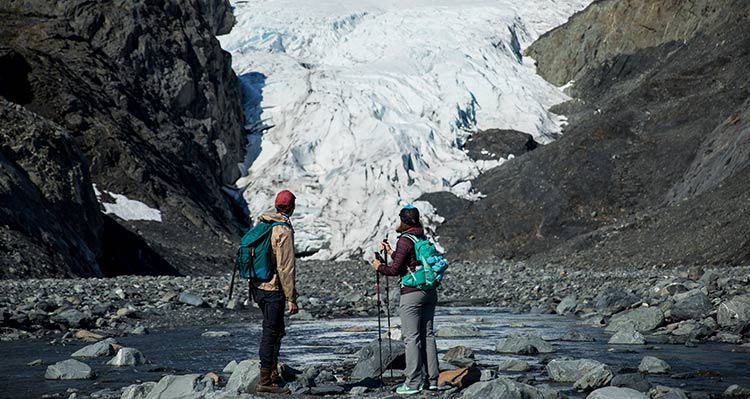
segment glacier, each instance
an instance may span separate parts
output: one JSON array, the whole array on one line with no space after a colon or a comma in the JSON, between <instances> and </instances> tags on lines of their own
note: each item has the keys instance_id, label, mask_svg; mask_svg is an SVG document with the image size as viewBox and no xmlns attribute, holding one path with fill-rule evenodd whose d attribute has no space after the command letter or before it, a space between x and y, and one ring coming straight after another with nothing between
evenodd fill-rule
<instances>
[{"instance_id":1,"label":"glacier","mask_svg":"<svg viewBox=\"0 0 750 399\"><path fill-rule=\"evenodd\" d=\"M245 0L232 2L237 22L229 34L219 37L222 47L233 55L233 67L242 85L249 146L238 185L253 217L272 208L275 193L286 188L297 194L297 209L293 219L297 252L321 259L365 258L397 224L399 208L428 192L449 191L460 197L476 201L482 195L471 188L471 180L483 172L508 160L474 161L461 148L476 130L492 128L513 129L531 134L539 143L548 143L559 134L565 119L548 111L550 106L568 99L563 92L536 75L534 61L522 56L523 49L545 32L565 22L574 13L586 7L592 0L543 1L479 0L354 0L343 2L328 0ZM430 227L442 221L431 204L418 200L417 204Z\"/></svg>"}]
</instances>

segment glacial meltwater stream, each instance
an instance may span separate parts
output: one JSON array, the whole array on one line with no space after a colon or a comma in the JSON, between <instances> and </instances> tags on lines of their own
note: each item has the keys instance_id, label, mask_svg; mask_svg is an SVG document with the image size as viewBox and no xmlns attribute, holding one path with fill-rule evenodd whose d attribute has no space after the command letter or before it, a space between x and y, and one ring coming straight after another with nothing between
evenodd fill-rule
<instances>
[{"instance_id":1,"label":"glacial meltwater stream","mask_svg":"<svg viewBox=\"0 0 750 399\"><path fill-rule=\"evenodd\" d=\"M463 344L475 351L478 364L489 369L506 359L523 359L532 364L532 370L525 376L549 383L573 398L586 396L572 390L572 384L557 384L547 381L540 360L557 358L588 358L604 362L616 372L628 368L635 372L644 355L658 356L672 366L671 375L679 374L683 378L675 379L669 375L648 375L650 383L680 388L687 391L719 394L731 384L750 386L750 353L740 351L738 346L722 344L700 344L695 348L658 343L658 337L652 337L646 346L610 346L602 329L590 327L579 320L552 315L510 314L495 308L468 307L463 309L442 307L436 318L436 329L452 326L476 325L482 337L438 338L439 356L452 347ZM69 388L77 389L80 397L105 389L115 390L137 382L158 380L165 374L220 372L228 362L257 357L257 343L260 330L260 324L237 324L203 328L188 327L171 330L153 331L147 335L118 337L118 343L139 349L150 362L145 366L117 368L105 365L109 358L81 359L95 370L97 378L90 381L50 381L44 379L45 366L26 366L33 360L42 359L46 365L65 359L86 343L75 342L66 346L52 345L45 341L0 342L0 372L6 382L0 393L0 398L37 398L47 394L57 394L67 399ZM377 337L377 318L350 318L333 320L291 321L282 349L282 360L299 369L311 366L337 365L356 360L356 350ZM533 356L502 355L494 352L496 339L518 333L531 333L540 335L555 345L557 353ZM557 339L572 330L594 337L594 342L564 342ZM202 332L209 331L229 331L232 336L215 338L201 337ZM397 326L399 317L392 317L392 325ZM386 321L384 316L382 320L384 334ZM346 332L351 329L363 332Z\"/></svg>"}]
</instances>

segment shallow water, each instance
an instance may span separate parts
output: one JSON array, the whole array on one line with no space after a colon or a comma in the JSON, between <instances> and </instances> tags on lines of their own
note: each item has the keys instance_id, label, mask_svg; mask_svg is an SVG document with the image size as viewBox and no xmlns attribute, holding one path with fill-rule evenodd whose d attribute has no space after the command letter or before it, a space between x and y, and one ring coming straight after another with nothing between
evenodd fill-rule
<instances>
[{"instance_id":1,"label":"shallow water","mask_svg":"<svg viewBox=\"0 0 750 399\"><path fill-rule=\"evenodd\" d=\"M498 364L501 360L511 358L524 359L535 365L544 358L592 358L606 363L616 371L623 367L636 368L644 355L656 356L670 363L673 374L694 373L709 370L721 377L698 377L678 380L665 376L649 376L650 382L684 389L693 392L720 393L731 384L750 385L750 353L737 351L735 345L705 344L693 348L677 345L618 346L618 352L610 352L603 330L586 326L578 320L551 315L508 314L494 308L441 308L436 318L436 328L469 324L477 326L485 336L466 338L438 338L438 348L441 353L459 344L473 349L480 364L487 366ZM66 346L51 345L44 341L0 342L0 373L8 383L0 392L0 398L36 398L45 394L64 393L71 387L83 393L91 393L106 388L116 389L140 381L158 380L165 374L220 372L229 361L257 357L257 343L260 330L259 324L236 324L208 328L186 327L173 330L155 331L148 335L117 338L121 344L139 349L152 364L132 368L116 368L105 365L108 358L84 359L99 375L94 381L44 381L45 367L29 367L25 364L40 358L48 365L66 358L85 344L79 343ZM319 365L339 364L356 359L354 351L377 336L377 318L353 318L335 320L293 321L288 327L282 350L282 360L297 368ZM572 330L581 332L596 338L596 342L569 342L553 341L558 353L536 356L499 355L493 352L496 339L515 333L535 333L552 340ZM200 333L210 330L231 331L232 337L216 338L203 338ZM571 384L552 384L572 396L585 396L571 391ZM543 381L540 369L536 368L527 374ZM367 327L365 332L344 332L351 327ZM333 352L343 347L352 354L338 354ZM397 317L391 318L394 328L399 322ZM382 317L383 332L387 323Z\"/></svg>"}]
</instances>

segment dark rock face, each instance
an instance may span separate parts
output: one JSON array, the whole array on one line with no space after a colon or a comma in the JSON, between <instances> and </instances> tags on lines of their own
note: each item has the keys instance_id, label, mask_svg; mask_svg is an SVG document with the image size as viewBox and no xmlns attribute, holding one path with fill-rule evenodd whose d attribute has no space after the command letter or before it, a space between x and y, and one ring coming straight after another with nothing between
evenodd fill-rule
<instances>
[{"instance_id":1,"label":"dark rock face","mask_svg":"<svg viewBox=\"0 0 750 399\"><path fill-rule=\"evenodd\" d=\"M558 85L575 79L571 94L578 98L552 110L567 114L570 123L560 139L481 175L473 185L487 197L475 203L461 203L461 218L447 210L447 222L437 230L450 255L462 259L498 258L530 258L543 262L594 266L668 264L742 264L750 260L750 242L744 232L750 229L750 210L747 114L750 80L746 66L750 60L750 4L740 1L686 3L670 0L654 1L599 1L529 47L528 54L538 60L540 74ZM445 211L438 202L438 213Z\"/></svg>"},{"instance_id":2,"label":"dark rock face","mask_svg":"<svg viewBox=\"0 0 750 399\"><path fill-rule=\"evenodd\" d=\"M107 2L11 0L0 4L0 95L38 115L40 120L66 131L83 153L82 157L70 150L55 155L58 161L78 167L79 182L59 176L39 176L48 184L76 184L76 190L66 194L77 199L78 213L73 214L52 207L49 221L71 219L67 226L79 234L88 249L69 254L46 242L39 233L19 230L2 218L0 230L5 237L23 236L46 252L61 253L54 262L59 271L21 271L10 275L86 275L163 272L175 266L183 273L207 272L231 258L231 246L246 218L236 203L221 189L239 177L238 165L244 157L244 138L240 88L231 67L230 55L222 50L214 36L228 32L235 21L227 0L145 1L112 0ZM161 211L163 222L125 221L113 216L111 224L102 219L91 188L92 181L101 190L122 194ZM7 134L2 149L26 146L32 153L49 144L45 124L37 124L40 139L32 143L23 142L21 133ZM113 240L125 237L127 248L110 248L102 245ZM35 263L26 251L19 251L22 263ZM9 211L17 218L24 208L13 206ZM33 177L30 166L20 164L20 169ZM45 164L50 156L40 155L38 160ZM17 237L9 241L21 244Z\"/></svg>"},{"instance_id":3,"label":"dark rock face","mask_svg":"<svg viewBox=\"0 0 750 399\"><path fill-rule=\"evenodd\" d=\"M473 134L471 138L464 146L471 158L477 160L486 160L497 159L501 157L507 158L508 155L519 156L535 149L540 145L528 134L513 130L489 129Z\"/></svg>"}]
</instances>

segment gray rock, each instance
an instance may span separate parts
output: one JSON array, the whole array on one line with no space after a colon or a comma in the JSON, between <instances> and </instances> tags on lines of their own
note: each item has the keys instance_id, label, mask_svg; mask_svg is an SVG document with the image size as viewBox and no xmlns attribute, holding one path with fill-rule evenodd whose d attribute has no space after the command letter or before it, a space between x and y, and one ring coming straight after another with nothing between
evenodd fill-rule
<instances>
[{"instance_id":1,"label":"gray rock","mask_svg":"<svg viewBox=\"0 0 750 399\"><path fill-rule=\"evenodd\" d=\"M449 363L462 367L466 367L474 363L474 352L469 348L462 346L458 346L450 349L443 355L443 360Z\"/></svg>"},{"instance_id":2,"label":"gray rock","mask_svg":"<svg viewBox=\"0 0 750 399\"><path fill-rule=\"evenodd\" d=\"M226 365L222 372L225 373L229 374L233 373L238 363L237 364L236 360L232 360Z\"/></svg>"},{"instance_id":3,"label":"gray rock","mask_svg":"<svg viewBox=\"0 0 750 399\"><path fill-rule=\"evenodd\" d=\"M78 310L74 309L67 309L59 313L52 315L50 319L54 322L66 325L66 326L76 328L81 327L88 324L89 320L86 314Z\"/></svg>"},{"instance_id":4,"label":"gray rock","mask_svg":"<svg viewBox=\"0 0 750 399\"><path fill-rule=\"evenodd\" d=\"M576 310L578 298L577 295L573 294L565 297L561 301L556 308L556 313L560 315L565 315L572 312Z\"/></svg>"},{"instance_id":5,"label":"gray rock","mask_svg":"<svg viewBox=\"0 0 750 399\"><path fill-rule=\"evenodd\" d=\"M710 300L707 295L703 293L700 289L694 289L687 292L674 295L675 302L671 309L671 318L676 321L694 319L699 319L712 311L713 307Z\"/></svg>"},{"instance_id":6,"label":"gray rock","mask_svg":"<svg viewBox=\"0 0 750 399\"><path fill-rule=\"evenodd\" d=\"M498 371L503 372L525 372L530 370L531 368L528 362L522 360L512 359L507 360L502 360L498 366Z\"/></svg>"},{"instance_id":7,"label":"gray rock","mask_svg":"<svg viewBox=\"0 0 750 399\"><path fill-rule=\"evenodd\" d=\"M118 367L131 366L142 365L146 363L146 358L138 349L125 347L119 350L114 358L107 362L107 365Z\"/></svg>"},{"instance_id":8,"label":"gray rock","mask_svg":"<svg viewBox=\"0 0 750 399\"><path fill-rule=\"evenodd\" d=\"M640 300L639 298L633 294L618 287L611 287L605 286L595 299L595 305L598 310L614 313L618 312L629 307Z\"/></svg>"},{"instance_id":9,"label":"gray rock","mask_svg":"<svg viewBox=\"0 0 750 399\"><path fill-rule=\"evenodd\" d=\"M540 336L534 335L512 335L508 337L499 339L496 344L496 352L500 353L519 354L551 353L555 352L555 348L550 344L543 340Z\"/></svg>"},{"instance_id":10,"label":"gray rock","mask_svg":"<svg viewBox=\"0 0 750 399\"><path fill-rule=\"evenodd\" d=\"M48 367L45 373L45 379L60 380L87 379L94 379L94 374L91 368L86 364L74 359L69 359L64 361L58 362Z\"/></svg>"},{"instance_id":11,"label":"gray rock","mask_svg":"<svg viewBox=\"0 0 750 399\"><path fill-rule=\"evenodd\" d=\"M734 327L747 325L750 321L750 295L744 295L740 296L736 296L730 300L723 303L719 306L717 317L718 324L724 327Z\"/></svg>"},{"instance_id":12,"label":"gray rock","mask_svg":"<svg viewBox=\"0 0 750 399\"><path fill-rule=\"evenodd\" d=\"M129 331L129 334L134 335L144 335L148 334L148 330L146 327L142 326L138 326Z\"/></svg>"},{"instance_id":13,"label":"gray rock","mask_svg":"<svg viewBox=\"0 0 750 399\"><path fill-rule=\"evenodd\" d=\"M611 386L618 387L630 388L642 392L647 392L651 389L652 385L648 382L642 374L638 373L628 373L624 374L619 374L615 376L610 383Z\"/></svg>"},{"instance_id":14,"label":"gray rock","mask_svg":"<svg viewBox=\"0 0 750 399\"><path fill-rule=\"evenodd\" d=\"M534 387L524 384L502 377L486 382L479 382L472 385L465 390L462 396L463 399L485 399L489 398L498 399L525 399L530 398L537 399L541 399L545 397L543 393Z\"/></svg>"},{"instance_id":15,"label":"gray rock","mask_svg":"<svg viewBox=\"0 0 750 399\"><path fill-rule=\"evenodd\" d=\"M315 318L310 312L304 309L300 309L297 313L289 317L293 320L298 320L307 321L314 320Z\"/></svg>"},{"instance_id":16,"label":"gray rock","mask_svg":"<svg viewBox=\"0 0 750 399\"><path fill-rule=\"evenodd\" d=\"M630 324L636 330L640 332L646 332L654 330L664 323L664 314L661 309L654 307L643 307L616 314L612 318L609 324L604 330L608 332L616 332L630 327Z\"/></svg>"},{"instance_id":17,"label":"gray rock","mask_svg":"<svg viewBox=\"0 0 750 399\"><path fill-rule=\"evenodd\" d=\"M314 395L327 395L340 394L345 392L347 390L342 386L338 385L326 384L328 385L323 385L312 387L310 392Z\"/></svg>"},{"instance_id":18,"label":"gray rock","mask_svg":"<svg viewBox=\"0 0 750 399\"><path fill-rule=\"evenodd\" d=\"M688 397L684 391L678 388L675 388L664 386L659 385L647 393L650 399L688 399Z\"/></svg>"},{"instance_id":19,"label":"gray rock","mask_svg":"<svg viewBox=\"0 0 750 399\"><path fill-rule=\"evenodd\" d=\"M730 386L723 392L723 396L733 398L750 398L750 388L740 386L735 384Z\"/></svg>"},{"instance_id":20,"label":"gray rock","mask_svg":"<svg viewBox=\"0 0 750 399\"><path fill-rule=\"evenodd\" d=\"M212 338L225 337L229 337L233 335L230 332L226 331L207 331L201 334L202 337Z\"/></svg>"},{"instance_id":21,"label":"gray rock","mask_svg":"<svg viewBox=\"0 0 750 399\"><path fill-rule=\"evenodd\" d=\"M610 339L607 343L614 345L641 345L646 343L646 339L642 334L637 331L633 329L624 329L615 333Z\"/></svg>"},{"instance_id":22,"label":"gray rock","mask_svg":"<svg viewBox=\"0 0 750 399\"><path fill-rule=\"evenodd\" d=\"M72 357L85 358L89 358L107 356L113 355L115 353L113 345L117 345L117 341L112 338L108 338L101 341L84 347L75 352L71 355Z\"/></svg>"},{"instance_id":23,"label":"gray rock","mask_svg":"<svg viewBox=\"0 0 750 399\"><path fill-rule=\"evenodd\" d=\"M482 369L480 373L480 378L479 380L483 382L492 380L496 378L497 378L497 374L494 370Z\"/></svg>"},{"instance_id":24,"label":"gray rock","mask_svg":"<svg viewBox=\"0 0 750 399\"><path fill-rule=\"evenodd\" d=\"M375 378L381 374L379 353L377 340L373 340L362 348L359 352L359 357L350 378L354 381L359 381L366 378ZM391 353L389 353L389 347L388 340L384 339L382 343L383 370L387 370L393 363L399 359L404 359L405 347L403 341L390 341Z\"/></svg>"},{"instance_id":25,"label":"gray rock","mask_svg":"<svg viewBox=\"0 0 750 399\"><path fill-rule=\"evenodd\" d=\"M589 359L576 359L572 360L566 359L555 359L546 364L546 369L550 378L554 381L559 382L574 382L580 379L591 370L603 365L603 364L597 361Z\"/></svg>"},{"instance_id":26,"label":"gray rock","mask_svg":"<svg viewBox=\"0 0 750 399\"><path fill-rule=\"evenodd\" d=\"M356 387L352 387L354 388L350 389L349 394L355 396L360 396L367 392L368 388L363 386L360 386Z\"/></svg>"},{"instance_id":27,"label":"gray rock","mask_svg":"<svg viewBox=\"0 0 750 399\"><path fill-rule=\"evenodd\" d=\"M645 394L633 389L620 387L605 387L596 390L587 396L587 399L648 399Z\"/></svg>"},{"instance_id":28,"label":"gray rock","mask_svg":"<svg viewBox=\"0 0 750 399\"><path fill-rule=\"evenodd\" d=\"M260 363L258 360L252 359L254 360L244 360L237 364L226 386L225 391L232 393L255 393L255 388L259 380L260 370L259 371Z\"/></svg>"},{"instance_id":29,"label":"gray rock","mask_svg":"<svg viewBox=\"0 0 750 399\"><path fill-rule=\"evenodd\" d=\"M204 300L200 296L190 293L186 292L182 292L179 296L178 300L182 303L193 306L199 307L204 305Z\"/></svg>"},{"instance_id":30,"label":"gray rock","mask_svg":"<svg viewBox=\"0 0 750 399\"><path fill-rule=\"evenodd\" d=\"M436 337L450 338L459 337L479 337L484 335L477 327L470 325L464 326L452 326L439 329L435 334Z\"/></svg>"},{"instance_id":31,"label":"gray rock","mask_svg":"<svg viewBox=\"0 0 750 399\"><path fill-rule=\"evenodd\" d=\"M168 375L163 377L150 391L146 399L201 399L212 389L204 385L200 374L188 374L186 375Z\"/></svg>"},{"instance_id":32,"label":"gray rock","mask_svg":"<svg viewBox=\"0 0 750 399\"><path fill-rule=\"evenodd\" d=\"M120 399L145 399L157 384L156 382L146 382L141 384L134 384L126 387Z\"/></svg>"},{"instance_id":33,"label":"gray rock","mask_svg":"<svg viewBox=\"0 0 750 399\"><path fill-rule=\"evenodd\" d=\"M651 356L645 356L642 360L638 368L639 372L643 373L652 374L664 374L672 370L668 363L658 358Z\"/></svg>"},{"instance_id":34,"label":"gray rock","mask_svg":"<svg viewBox=\"0 0 750 399\"><path fill-rule=\"evenodd\" d=\"M590 370L574 383L574 389L581 391L592 391L599 388L607 386L611 381L614 376L614 374L608 366L602 364Z\"/></svg>"}]
</instances>

